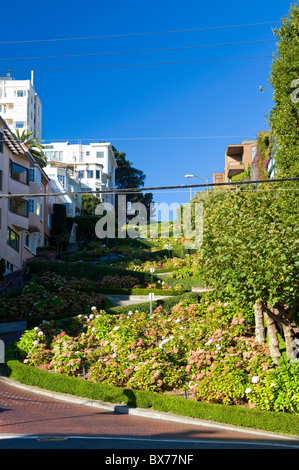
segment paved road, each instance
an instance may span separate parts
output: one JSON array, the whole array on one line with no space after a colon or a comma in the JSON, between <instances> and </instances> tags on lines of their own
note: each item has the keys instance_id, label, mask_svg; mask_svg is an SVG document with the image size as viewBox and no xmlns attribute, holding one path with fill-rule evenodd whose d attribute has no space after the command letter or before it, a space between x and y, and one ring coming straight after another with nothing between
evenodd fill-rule
<instances>
[{"instance_id":1,"label":"paved road","mask_svg":"<svg viewBox=\"0 0 299 470\"><path fill-rule=\"evenodd\" d=\"M62 400L47 396L40 389L39 394L33 392L31 387L12 386L12 382L5 378L0 378L0 449L42 448L47 449L59 448L104 449L225 449L291 448L299 448L299 439L295 440L282 438L278 436L255 432L248 432L225 426L219 426L204 422L178 419L173 421L161 419L161 414L152 413L151 417L116 412L113 404L102 408L83 404L74 403L71 397L61 396ZM133 410L135 414L139 410Z\"/></svg>"},{"instance_id":2,"label":"paved road","mask_svg":"<svg viewBox=\"0 0 299 470\"><path fill-rule=\"evenodd\" d=\"M234 430L224 426L192 424L128 414L121 414L111 410L92 407L59 400L14 387L0 379L0 449L21 448L88 448L117 449L150 449L238 448L265 448L274 447L279 449L295 447L299 448L299 440L291 440L281 439L277 436L270 437L266 434Z\"/></svg>"}]
</instances>

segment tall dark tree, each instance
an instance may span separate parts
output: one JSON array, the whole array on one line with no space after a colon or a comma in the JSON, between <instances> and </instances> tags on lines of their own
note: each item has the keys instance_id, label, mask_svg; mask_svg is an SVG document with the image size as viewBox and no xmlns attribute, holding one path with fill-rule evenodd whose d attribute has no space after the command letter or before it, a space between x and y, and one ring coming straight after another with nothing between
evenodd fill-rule
<instances>
[{"instance_id":1,"label":"tall dark tree","mask_svg":"<svg viewBox=\"0 0 299 470\"><path fill-rule=\"evenodd\" d=\"M118 167L116 170L116 176L115 183L116 189L143 188L146 177L142 170L140 170L132 166L134 164L126 159L126 153L121 153L117 151L115 147L112 146L113 151L115 156ZM128 193L126 196L126 201L133 203L140 203L144 204L147 210L148 221L152 216L150 204L153 203L153 193L137 193L133 194ZM117 197L116 199L116 212L117 210Z\"/></svg>"}]
</instances>

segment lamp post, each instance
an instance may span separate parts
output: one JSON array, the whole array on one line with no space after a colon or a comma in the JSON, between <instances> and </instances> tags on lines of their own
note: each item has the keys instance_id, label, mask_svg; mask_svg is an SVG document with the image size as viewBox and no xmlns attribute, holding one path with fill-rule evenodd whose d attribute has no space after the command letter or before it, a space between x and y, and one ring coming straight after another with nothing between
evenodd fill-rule
<instances>
[{"instance_id":1,"label":"lamp post","mask_svg":"<svg viewBox=\"0 0 299 470\"><path fill-rule=\"evenodd\" d=\"M188 174L184 176L186 177L184 178L193 178L195 177L200 179L206 183L208 184L208 176L206 180L203 178L199 176L190 174ZM190 202L192 198L192 189L190 186ZM208 187L207 190L208 192Z\"/></svg>"}]
</instances>

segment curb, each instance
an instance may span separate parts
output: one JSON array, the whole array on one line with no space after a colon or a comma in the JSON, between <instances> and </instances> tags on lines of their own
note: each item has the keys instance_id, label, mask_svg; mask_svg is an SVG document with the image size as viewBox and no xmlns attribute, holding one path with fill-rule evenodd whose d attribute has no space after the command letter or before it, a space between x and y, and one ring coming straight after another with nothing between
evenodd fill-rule
<instances>
[{"instance_id":1,"label":"curb","mask_svg":"<svg viewBox=\"0 0 299 470\"><path fill-rule=\"evenodd\" d=\"M97 400L91 400L86 398L54 392L28 385L23 384L19 382L0 375L0 382L22 390L73 404L108 410L120 414L126 414L148 418L164 420L185 424L197 425L197 426L218 428L222 430L239 432L241 433L258 435L266 437L290 441L293 441L299 445L299 438L292 436L278 434L265 431L249 429L231 425L227 425L215 422L193 418L183 417L169 413L164 413L156 411L138 408L133 408L123 404L118 404L108 403Z\"/></svg>"}]
</instances>

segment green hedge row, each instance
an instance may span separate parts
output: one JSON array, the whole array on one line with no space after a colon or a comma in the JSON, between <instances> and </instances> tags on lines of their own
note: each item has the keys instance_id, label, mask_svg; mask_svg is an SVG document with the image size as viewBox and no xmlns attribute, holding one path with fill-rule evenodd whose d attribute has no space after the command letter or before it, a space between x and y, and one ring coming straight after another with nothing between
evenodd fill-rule
<instances>
[{"instance_id":1,"label":"green hedge row","mask_svg":"<svg viewBox=\"0 0 299 470\"><path fill-rule=\"evenodd\" d=\"M151 289L139 288L99 288L98 287L97 292L104 294L127 295L149 295L149 293L154 293L155 295L166 296L174 296L183 295L183 294L188 292L188 290L178 289L159 289L155 288Z\"/></svg>"},{"instance_id":2,"label":"green hedge row","mask_svg":"<svg viewBox=\"0 0 299 470\"><path fill-rule=\"evenodd\" d=\"M12 343L6 350L6 370L9 377L24 384L34 386L55 392L96 400L118 404L125 404L131 407L155 410L161 412L167 412L174 415L207 420L220 423L273 432L288 435L299 436L299 417L286 413L280 413L268 412L241 407L200 402L174 396L165 395L153 392L129 389L112 386L106 384L89 382L82 379L56 374L26 365L15 359L15 347Z\"/></svg>"},{"instance_id":3,"label":"green hedge row","mask_svg":"<svg viewBox=\"0 0 299 470\"><path fill-rule=\"evenodd\" d=\"M184 294L171 297L167 297L162 299L154 300L152 303L152 308L153 310L159 306L161 306L167 310L169 310L174 306L181 301L188 300L194 300L194 302L199 301L200 295L193 293L188 292ZM150 312L150 302L143 302L145 303L140 303L133 305L128 305L113 307L106 309L107 314L126 314L132 310L137 310L141 312L148 313Z\"/></svg>"},{"instance_id":4,"label":"green hedge row","mask_svg":"<svg viewBox=\"0 0 299 470\"><path fill-rule=\"evenodd\" d=\"M75 312L71 312L68 314L63 313L59 315L45 315L41 317L36 316L32 317L27 316L26 319L27 324L27 328L30 329L41 324L43 320L48 321L53 321L56 323L62 323L66 326L60 329L66 329L68 325L72 325L76 319L79 314ZM105 298L103 310L107 311L111 308L113 308L113 304L109 299ZM84 313L80 312L81 315L90 315L91 311L89 310Z\"/></svg>"},{"instance_id":5,"label":"green hedge row","mask_svg":"<svg viewBox=\"0 0 299 470\"><path fill-rule=\"evenodd\" d=\"M127 277L125 276L131 276L136 278L142 282L151 282L152 278L149 273L131 271L113 268L109 266L103 266L91 265L87 263L83 263L79 262L75 263L68 262L46 261L32 261L27 265L31 274L36 274L40 275L47 271L49 272L53 272L68 279L75 277L78 279L86 278L90 280L100 280L109 275L115 276L116 275Z\"/></svg>"}]
</instances>

